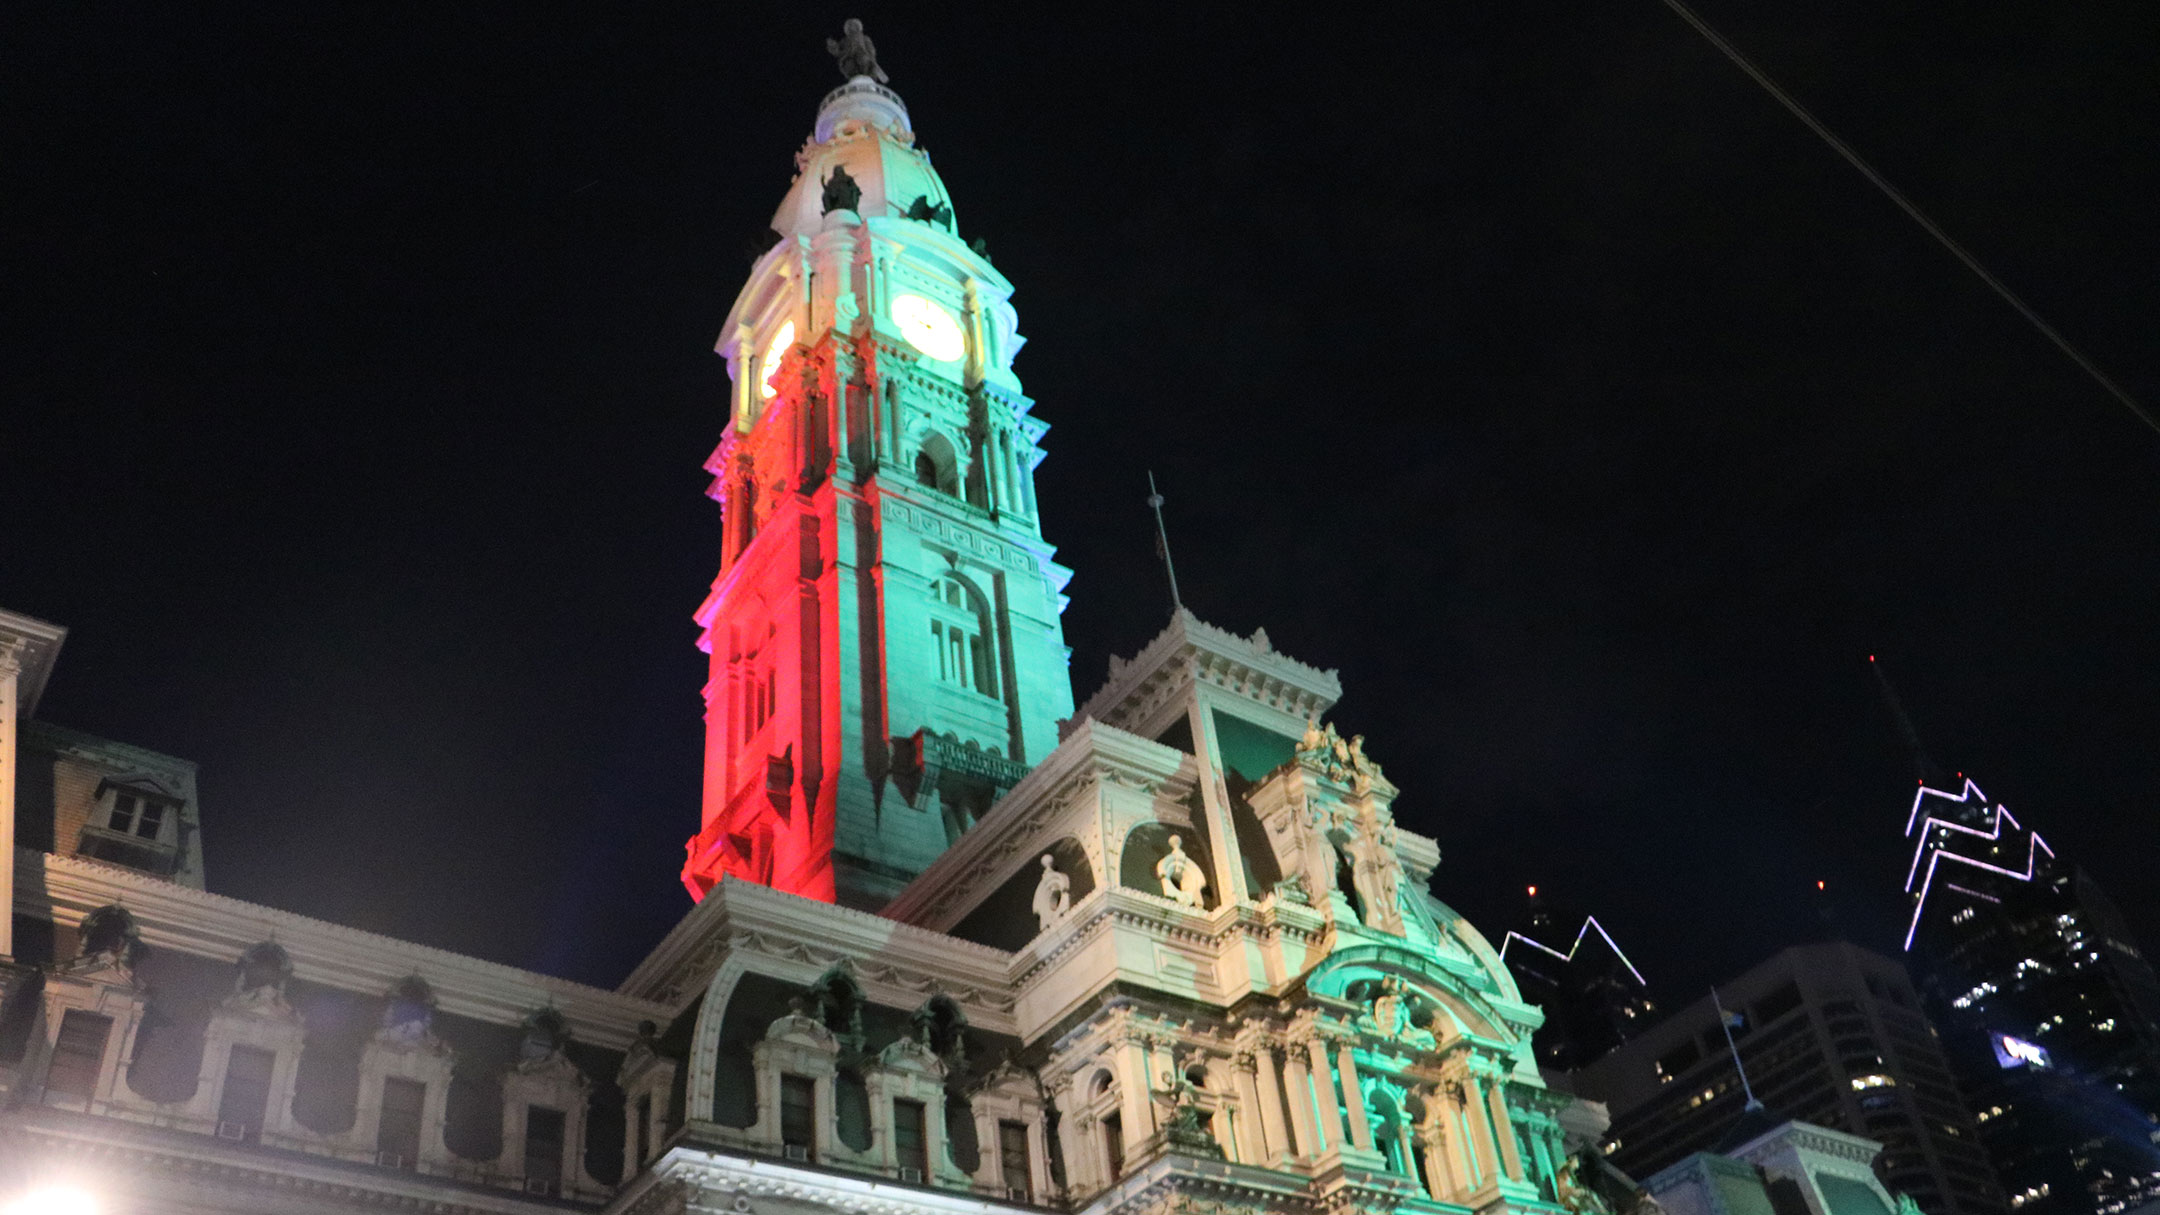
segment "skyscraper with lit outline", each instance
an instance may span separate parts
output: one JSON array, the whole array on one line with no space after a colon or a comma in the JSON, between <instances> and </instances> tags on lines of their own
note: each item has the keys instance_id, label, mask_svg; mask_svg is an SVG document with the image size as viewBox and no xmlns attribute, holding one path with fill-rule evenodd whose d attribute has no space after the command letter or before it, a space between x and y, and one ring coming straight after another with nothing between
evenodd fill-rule
<instances>
[{"instance_id":1,"label":"skyscraper with lit outline","mask_svg":"<svg viewBox=\"0 0 2160 1215\"><path fill-rule=\"evenodd\" d=\"M1904 940L1923 995L2014 1210L2066 1215L2112 1215L2160 1196L2160 983L2109 897L2084 871L2056 855L2043 836L1961 774L1956 791L1920 785L1908 811L1905 833L1911 849L1905 888L1910 909Z\"/></svg>"}]
</instances>

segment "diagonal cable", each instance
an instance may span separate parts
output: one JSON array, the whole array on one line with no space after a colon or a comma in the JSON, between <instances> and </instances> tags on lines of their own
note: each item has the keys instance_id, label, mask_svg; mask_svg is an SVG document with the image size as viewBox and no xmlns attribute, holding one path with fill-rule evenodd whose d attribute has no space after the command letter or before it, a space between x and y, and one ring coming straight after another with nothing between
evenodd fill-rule
<instances>
[{"instance_id":1,"label":"diagonal cable","mask_svg":"<svg viewBox=\"0 0 2160 1215\"><path fill-rule=\"evenodd\" d=\"M2096 382L2154 432L2160 433L2160 421L2034 310L1857 153L1681 0L1663 0L1664 4L1701 35L1868 180Z\"/></svg>"}]
</instances>

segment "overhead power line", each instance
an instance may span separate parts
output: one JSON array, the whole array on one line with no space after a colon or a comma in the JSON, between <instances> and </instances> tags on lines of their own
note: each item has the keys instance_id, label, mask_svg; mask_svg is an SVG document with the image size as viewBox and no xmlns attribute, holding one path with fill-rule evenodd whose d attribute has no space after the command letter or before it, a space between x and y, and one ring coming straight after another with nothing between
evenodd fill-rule
<instances>
[{"instance_id":1,"label":"overhead power line","mask_svg":"<svg viewBox=\"0 0 2160 1215\"><path fill-rule=\"evenodd\" d=\"M2160 421L1980 262L1856 152L1681 0L1662 0L1673 11L1870 182L2098 384L2152 430L2160 434Z\"/></svg>"}]
</instances>

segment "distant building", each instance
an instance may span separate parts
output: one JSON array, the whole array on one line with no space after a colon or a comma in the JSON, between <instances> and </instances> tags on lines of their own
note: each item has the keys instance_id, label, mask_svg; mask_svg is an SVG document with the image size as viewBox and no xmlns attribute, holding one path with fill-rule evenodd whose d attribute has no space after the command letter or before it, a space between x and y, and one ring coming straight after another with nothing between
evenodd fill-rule
<instances>
[{"instance_id":1,"label":"distant building","mask_svg":"<svg viewBox=\"0 0 2160 1215\"><path fill-rule=\"evenodd\" d=\"M1531 913L1527 932L1509 931L1502 941L1501 954L1520 984L1525 999L1541 1007L1547 1017L1533 1039L1539 1062L1544 1068L1567 1072L1594 1061L1651 1023L1657 1008L1641 975L1594 916L1583 915L1572 930L1558 928L1545 898L1530 886Z\"/></svg>"},{"instance_id":2,"label":"distant building","mask_svg":"<svg viewBox=\"0 0 2160 1215\"><path fill-rule=\"evenodd\" d=\"M1968 780L1955 792L1922 786L1911 803L1906 832L1913 852L1906 885L1911 907L1907 944L1922 993L2013 1207L2023 1215L2112 1215L2160 1198L2160 983L2111 900L2087 874L2054 854L2044 838Z\"/></svg>"},{"instance_id":3,"label":"distant building","mask_svg":"<svg viewBox=\"0 0 2160 1215\"><path fill-rule=\"evenodd\" d=\"M1666 1215L1891 1215L1900 1205L1870 1168L1882 1146L1869 1139L1798 1121L1777 1123L1758 1113L1745 1116L1726 1131L1729 1147L1691 1154L1643 1182L1643 1189Z\"/></svg>"},{"instance_id":4,"label":"distant building","mask_svg":"<svg viewBox=\"0 0 2160 1215\"><path fill-rule=\"evenodd\" d=\"M1717 989L1724 1006L1740 1020L1731 1031L1755 1094L1771 1120L1797 1119L1876 1140L1885 1146L1877 1169L1891 1190L1911 1195L1929 1215L2002 1215L2005 1206L1972 1122L1909 979L1897 963L1847 943L1790 948ZM1648 1177L1726 1140L1747 1098L1715 1006L1707 994L1571 1076L1579 1095L1606 1103L1613 1119L1607 1146L1614 1163L1633 1176Z\"/></svg>"}]
</instances>

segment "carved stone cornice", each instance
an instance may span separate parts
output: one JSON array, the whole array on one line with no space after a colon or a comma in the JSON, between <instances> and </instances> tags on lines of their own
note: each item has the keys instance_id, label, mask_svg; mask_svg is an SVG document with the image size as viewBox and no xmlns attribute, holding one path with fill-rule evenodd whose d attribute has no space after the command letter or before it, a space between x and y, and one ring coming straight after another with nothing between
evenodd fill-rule
<instances>
[{"instance_id":1,"label":"carved stone cornice","mask_svg":"<svg viewBox=\"0 0 2160 1215\"><path fill-rule=\"evenodd\" d=\"M1107 682L1076 711L1074 722L1089 718L1145 734L1151 718L1182 688L1205 684L1300 722L1324 713L1341 695L1340 679L1335 671L1323 671L1274 651L1262 631L1247 639L1204 622L1181 608L1164 630L1130 661L1113 657Z\"/></svg>"},{"instance_id":2,"label":"carved stone cornice","mask_svg":"<svg viewBox=\"0 0 2160 1215\"><path fill-rule=\"evenodd\" d=\"M625 980L621 990L675 1009L701 993L728 954L739 950L826 968L844 959L854 963L867 988L887 987L886 1004L908 998L901 1006L909 1006L936 990L944 990L967 1005L971 1021L998 1032L1011 1032L1010 974L1016 961L1011 953L894 921L886 917L776 891L760 884L729 878L714 887Z\"/></svg>"},{"instance_id":3,"label":"carved stone cornice","mask_svg":"<svg viewBox=\"0 0 2160 1215\"><path fill-rule=\"evenodd\" d=\"M121 902L133 914L145 945L229 964L254 944L274 937L292 958L298 979L372 995L417 972L435 990L441 1011L503 1024L515 1024L536 1005L560 1009L581 1040L618 1050L634 1041L640 1020L665 1022L671 1010L647 1000L229 898L99 862L17 848L15 857L17 878L16 912L69 925L96 908Z\"/></svg>"},{"instance_id":4,"label":"carved stone cornice","mask_svg":"<svg viewBox=\"0 0 2160 1215\"><path fill-rule=\"evenodd\" d=\"M12 674L18 676L16 719L28 719L34 716L36 707L67 632L63 627L20 614L0 611L0 679Z\"/></svg>"},{"instance_id":5,"label":"carved stone cornice","mask_svg":"<svg viewBox=\"0 0 2160 1215\"><path fill-rule=\"evenodd\" d=\"M989 812L906 888L881 914L892 919L940 930L948 929L1038 852L1055 824L1106 786L1126 788L1173 800L1189 794L1198 776L1192 758L1174 749L1115 728L1085 721L1067 733L1057 748L993 805ZM1097 874L1098 885L1113 886L1112 875Z\"/></svg>"}]
</instances>

